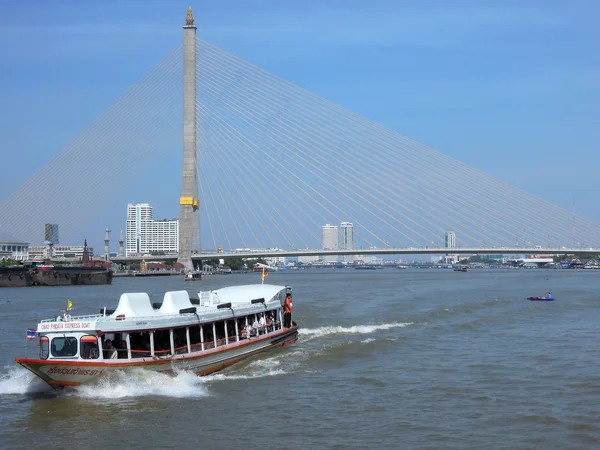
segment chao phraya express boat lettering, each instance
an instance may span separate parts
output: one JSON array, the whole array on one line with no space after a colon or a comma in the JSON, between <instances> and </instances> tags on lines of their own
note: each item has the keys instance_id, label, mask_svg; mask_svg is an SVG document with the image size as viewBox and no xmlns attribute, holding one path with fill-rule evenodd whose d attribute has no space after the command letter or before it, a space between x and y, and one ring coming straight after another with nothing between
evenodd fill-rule
<instances>
[{"instance_id":1,"label":"chao phraya express boat lettering","mask_svg":"<svg viewBox=\"0 0 600 450\"><path fill-rule=\"evenodd\" d=\"M91 382L112 371L143 367L155 371L170 373L176 370L188 370L199 375L205 375L222 369L252 355L295 342L299 333L297 323L288 320L284 323L284 302L291 294L291 287L261 284L228 287L212 291L199 292L198 298L191 298L186 290L166 292L161 303L152 303L147 293L126 293L121 295L116 310L102 308L99 314L83 316L72 316L67 314L71 304L61 316L40 321L36 329L39 351L38 358L15 358L17 362L54 387L73 386Z\"/></svg>"}]
</instances>

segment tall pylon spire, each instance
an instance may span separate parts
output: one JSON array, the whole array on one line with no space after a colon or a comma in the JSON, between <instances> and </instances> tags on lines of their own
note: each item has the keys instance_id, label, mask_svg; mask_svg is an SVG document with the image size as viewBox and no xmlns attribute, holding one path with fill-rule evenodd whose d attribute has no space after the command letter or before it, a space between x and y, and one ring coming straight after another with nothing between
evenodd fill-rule
<instances>
[{"instance_id":1,"label":"tall pylon spire","mask_svg":"<svg viewBox=\"0 0 600 450\"><path fill-rule=\"evenodd\" d=\"M194 19L193 15L192 8L193 7L189 6L186 18L186 25L189 26L194 25Z\"/></svg>"},{"instance_id":2,"label":"tall pylon spire","mask_svg":"<svg viewBox=\"0 0 600 450\"><path fill-rule=\"evenodd\" d=\"M199 231L198 209L199 205L198 194L197 163L196 93L196 30L192 10L190 5L186 18L186 23L183 27L183 144L183 158L182 185L180 201L179 237L178 262L184 266L186 271L190 271L194 269L191 257L192 250L199 251Z\"/></svg>"}]
</instances>

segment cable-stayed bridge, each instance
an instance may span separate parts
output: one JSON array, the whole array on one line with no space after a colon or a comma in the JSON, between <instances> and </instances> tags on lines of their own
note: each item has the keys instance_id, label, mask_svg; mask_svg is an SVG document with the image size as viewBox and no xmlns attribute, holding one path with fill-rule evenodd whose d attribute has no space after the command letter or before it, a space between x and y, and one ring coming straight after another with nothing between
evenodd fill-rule
<instances>
[{"instance_id":1,"label":"cable-stayed bridge","mask_svg":"<svg viewBox=\"0 0 600 450\"><path fill-rule=\"evenodd\" d=\"M504 253L549 253L562 248L589 251L600 247L600 225L461 162L361 116L197 38L193 19L184 26L184 42L173 50L0 205L0 231L32 243L41 242L44 223L59 223L64 242L97 222L101 231L104 227L103 208L118 202L124 213L127 202L154 202L151 196L170 185L181 186L182 150L191 148L183 164L184 184L180 198L172 197L180 209L180 249L196 260L202 249L235 248L280 248L291 254L463 253L457 249L443 249L445 232L454 231L458 248L491 253L502 247ZM321 226L346 222L353 223L353 248L321 250ZM148 199L131 199L124 193L157 166L163 169L148 187Z\"/></svg>"}]
</instances>

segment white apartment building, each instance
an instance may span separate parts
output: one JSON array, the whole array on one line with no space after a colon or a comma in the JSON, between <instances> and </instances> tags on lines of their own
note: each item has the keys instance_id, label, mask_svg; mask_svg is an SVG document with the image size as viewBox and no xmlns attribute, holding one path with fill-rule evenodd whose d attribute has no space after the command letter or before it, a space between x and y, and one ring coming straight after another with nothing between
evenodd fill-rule
<instances>
[{"instance_id":1,"label":"white apartment building","mask_svg":"<svg viewBox=\"0 0 600 450\"><path fill-rule=\"evenodd\" d=\"M140 204L128 204L127 209L126 234L126 256L149 254L153 252L178 253L179 249L179 219L165 220L153 220L153 216L152 207L146 203Z\"/></svg>"},{"instance_id":2,"label":"white apartment building","mask_svg":"<svg viewBox=\"0 0 600 450\"><path fill-rule=\"evenodd\" d=\"M322 233L322 250L339 250L338 241L338 226L334 225L327 224L321 227ZM338 262L338 255L328 255L321 258L325 262Z\"/></svg>"},{"instance_id":3,"label":"white apartment building","mask_svg":"<svg viewBox=\"0 0 600 450\"><path fill-rule=\"evenodd\" d=\"M455 248L456 246L456 236L455 232L451 231L449 231L445 233L445 248Z\"/></svg>"}]
</instances>

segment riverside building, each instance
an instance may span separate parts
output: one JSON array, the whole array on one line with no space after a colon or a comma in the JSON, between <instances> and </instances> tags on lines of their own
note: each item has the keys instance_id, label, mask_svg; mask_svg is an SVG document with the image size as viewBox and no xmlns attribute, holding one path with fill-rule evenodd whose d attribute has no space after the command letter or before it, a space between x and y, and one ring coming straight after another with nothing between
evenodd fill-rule
<instances>
[{"instance_id":1,"label":"riverside building","mask_svg":"<svg viewBox=\"0 0 600 450\"><path fill-rule=\"evenodd\" d=\"M327 224L321 227L322 231L322 250L338 250L338 226L334 225ZM324 262L337 262L339 256L335 255L327 255L322 258Z\"/></svg>"},{"instance_id":2,"label":"riverside building","mask_svg":"<svg viewBox=\"0 0 600 450\"><path fill-rule=\"evenodd\" d=\"M126 234L126 256L149 254L158 252L171 253L177 253L179 250L179 219L172 219L154 220L152 208L149 204L145 203L139 204L128 204L127 209Z\"/></svg>"},{"instance_id":3,"label":"riverside building","mask_svg":"<svg viewBox=\"0 0 600 450\"><path fill-rule=\"evenodd\" d=\"M52 245L56 245L59 244L59 226L58 224L54 224L46 223L44 229L44 240L52 244Z\"/></svg>"},{"instance_id":4,"label":"riverside building","mask_svg":"<svg viewBox=\"0 0 600 450\"><path fill-rule=\"evenodd\" d=\"M352 250L354 247L353 240L354 230L353 223L349 222L342 222L340 225L340 249L348 250ZM352 255L344 255L342 259L346 262L353 262L356 256Z\"/></svg>"},{"instance_id":5,"label":"riverside building","mask_svg":"<svg viewBox=\"0 0 600 450\"><path fill-rule=\"evenodd\" d=\"M456 236L455 232L451 231L449 231L445 233L445 248L455 248L456 246Z\"/></svg>"},{"instance_id":6,"label":"riverside building","mask_svg":"<svg viewBox=\"0 0 600 450\"><path fill-rule=\"evenodd\" d=\"M8 236L5 236L5 240L0 234L0 260L7 260L24 261L29 259L29 244L18 240Z\"/></svg>"}]
</instances>

